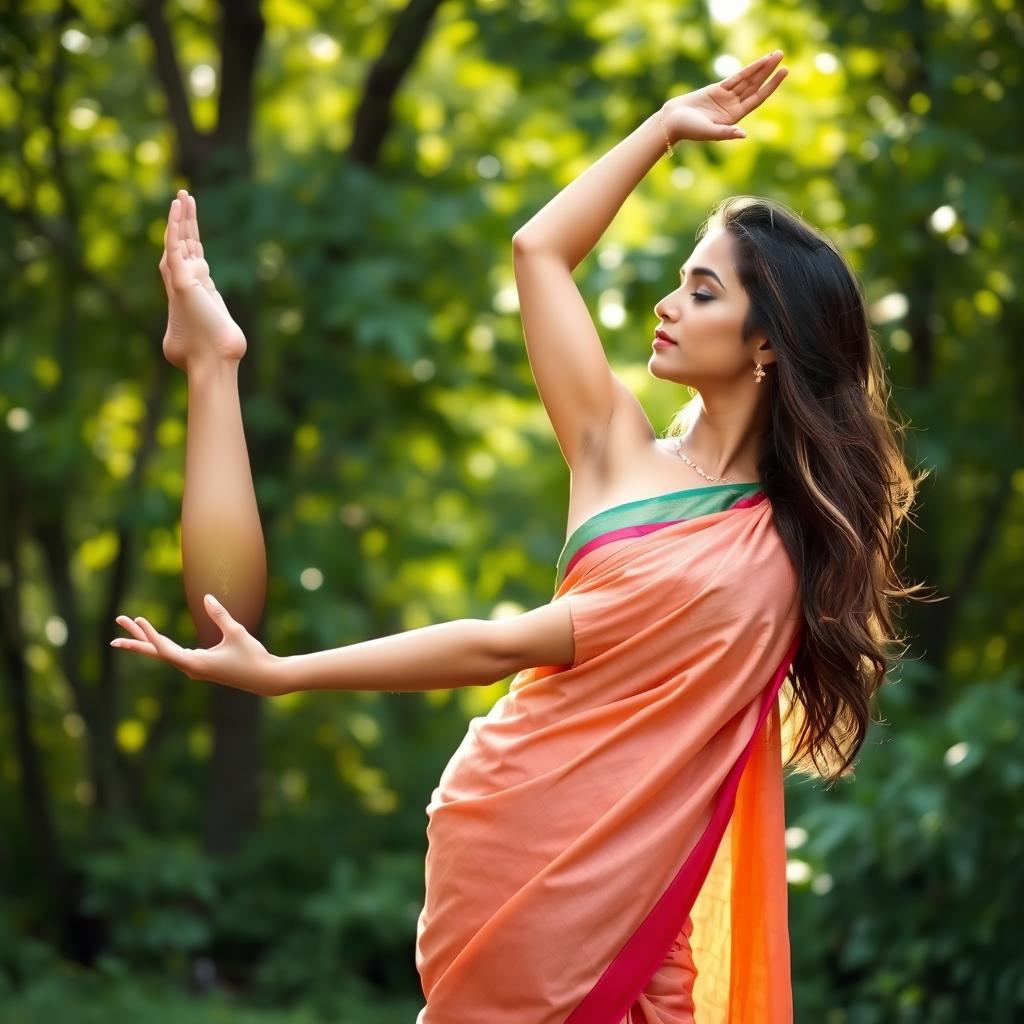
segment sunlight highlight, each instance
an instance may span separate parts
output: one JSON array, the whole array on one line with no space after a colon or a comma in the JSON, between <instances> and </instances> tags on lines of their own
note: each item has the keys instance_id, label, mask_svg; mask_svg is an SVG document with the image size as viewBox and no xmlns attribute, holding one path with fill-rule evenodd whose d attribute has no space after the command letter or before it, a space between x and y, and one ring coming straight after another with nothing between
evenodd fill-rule
<instances>
[{"instance_id":1,"label":"sunlight highlight","mask_svg":"<svg viewBox=\"0 0 1024 1024\"><path fill-rule=\"evenodd\" d=\"M713 22L722 25L730 25L739 20L747 11L750 5L750 0L708 0L708 12Z\"/></svg>"}]
</instances>

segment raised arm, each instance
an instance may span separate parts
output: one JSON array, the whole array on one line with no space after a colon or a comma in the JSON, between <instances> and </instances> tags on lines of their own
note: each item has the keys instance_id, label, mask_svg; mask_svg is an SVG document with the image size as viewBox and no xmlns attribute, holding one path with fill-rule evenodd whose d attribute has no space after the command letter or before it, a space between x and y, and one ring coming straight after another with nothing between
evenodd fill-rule
<instances>
[{"instance_id":1,"label":"raised arm","mask_svg":"<svg viewBox=\"0 0 1024 1024\"><path fill-rule=\"evenodd\" d=\"M614 415L645 416L637 400L611 370L596 329L570 273L594 247L629 194L671 144L681 140L718 141L743 138L746 134L733 125L763 102L785 78L785 68L764 84L783 56L775 50L722 81L670 100L557 194L513 236L514 265L527 350L533 375L565 460L572 470L601 450Z\"/></svg>"},{"instance_id":2,"label":"raised arm","mask_svg":"<svg viewBox=\"0 0 1024 1024\"><path fill-rule=\"evenodd\" d=\"M564 458L571 470L577 469L582 459L599 450L617 401L632 394L611 370L596 328L572 276L572 270L595 245L626 198L667 148L658 114L654 114L557 194L513 236L513 260L526 346L532 373Z\"/></svg>"}]
</instances>

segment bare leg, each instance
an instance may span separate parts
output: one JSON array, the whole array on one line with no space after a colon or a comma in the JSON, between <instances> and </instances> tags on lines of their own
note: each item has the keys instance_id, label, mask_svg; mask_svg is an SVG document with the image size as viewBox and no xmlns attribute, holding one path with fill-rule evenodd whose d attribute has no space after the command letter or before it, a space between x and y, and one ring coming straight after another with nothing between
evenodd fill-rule
<instances>
[{"instance_id":1,"label":"bare leg","mask_svg":"<svg viewBox=\"0 0 1024 1024\"><path fill-rule=\"evenodd\" d=\"M185 479L181 519L183 571L186 598L202 647L215 646L223 637L205 609L203 596L212 592L236 619L256 636L262 619L267 586L267 566L265 546L252 478L238 395L238 365L246 349L245 339L213 284L199 238L195 199L182 190L171 206L160 269L168 293L169 319L163 346L166 357L188 375L188 406Z\"/></svg>"},{"instance_id":2,"label":"bare leg","mask_svg":"<svg viewBox=\"0 0 1024 1024\"><path fill-rule=\"evenodd\" d=\"M191 367L188 372L188 410L185 481L181 518L183 571L187 602L194 621L201 646L208 647L219 643L223 636L204 607L203 595L211 592L252 635L259 633L267 587L267 566L265 546L243 429L237 382L237 362Z\"/></svg>"}]
</instances>

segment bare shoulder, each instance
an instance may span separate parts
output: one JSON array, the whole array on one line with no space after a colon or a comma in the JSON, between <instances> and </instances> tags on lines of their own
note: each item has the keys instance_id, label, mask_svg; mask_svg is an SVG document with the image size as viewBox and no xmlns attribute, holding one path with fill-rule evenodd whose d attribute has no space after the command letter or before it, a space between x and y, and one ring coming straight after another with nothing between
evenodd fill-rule
<instances>
[{"instance_id":1,"label":"bare shoulder","mask_svg":"<svg viewBox=\"0 0 1024 1024\"><path fill-rule=\"evenodd\" d=\"M517 673L523 669L544 666L571 665L574 660L574 638L572 620L567 601L557 599L519 615L496 621L496 628L501 635L501 646L508 659L509 673Z\"/></svg>"},{"instance_id":2,"label":"bare shoulder","mask_svg":"<svg viewBox=\"0 0 1024 1024\"><path fill-rule=\"evenodd\" d=\"M612 413L600 437L592 437L571 469L572 477L569 517L571 526L574 520L583 519L608 505L665 490L679 471L680 463L660 447L653 427L639 400L620 378L614 377L615 396ZM546 604L516 616L496 621L501 646L511 673L532 667L571 665L575 659L574 629L568 600L557 598Z\"/></svg>"},{"instance_id":3,"label":"bare shoulder","mask_svg":"<svg viewBox=\"0 0 1024 1024\"><path fill-rule=\"evenodd\" d=\"M617 379L613 411L600 436L592 438L585 454L572 466L566 536L594 514L616 504L650 496L673 488L680 474L680 462L669 454L657 437L653 426L639 400L622 381Z\"/></svg>"}]
</instances>

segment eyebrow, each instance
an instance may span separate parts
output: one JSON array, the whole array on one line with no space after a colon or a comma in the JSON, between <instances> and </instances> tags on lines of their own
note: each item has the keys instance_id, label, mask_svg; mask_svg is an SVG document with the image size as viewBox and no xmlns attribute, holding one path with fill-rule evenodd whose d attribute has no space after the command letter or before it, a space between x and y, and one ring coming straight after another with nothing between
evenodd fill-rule
<instances>
[{"instance_id":1,"label":"eyebrow","mask_svg":"<svg viewBox=\"0 0 1024 1024\"><path fill-rule=\"evenodd\" d=\"M711 268L701 266L697 266L688 272L691 277L702 276L713 278L724 290L727 290L719 277ZM684 264L679 269L680 274L688 273Z\"/></svg>"}]
</instances>

